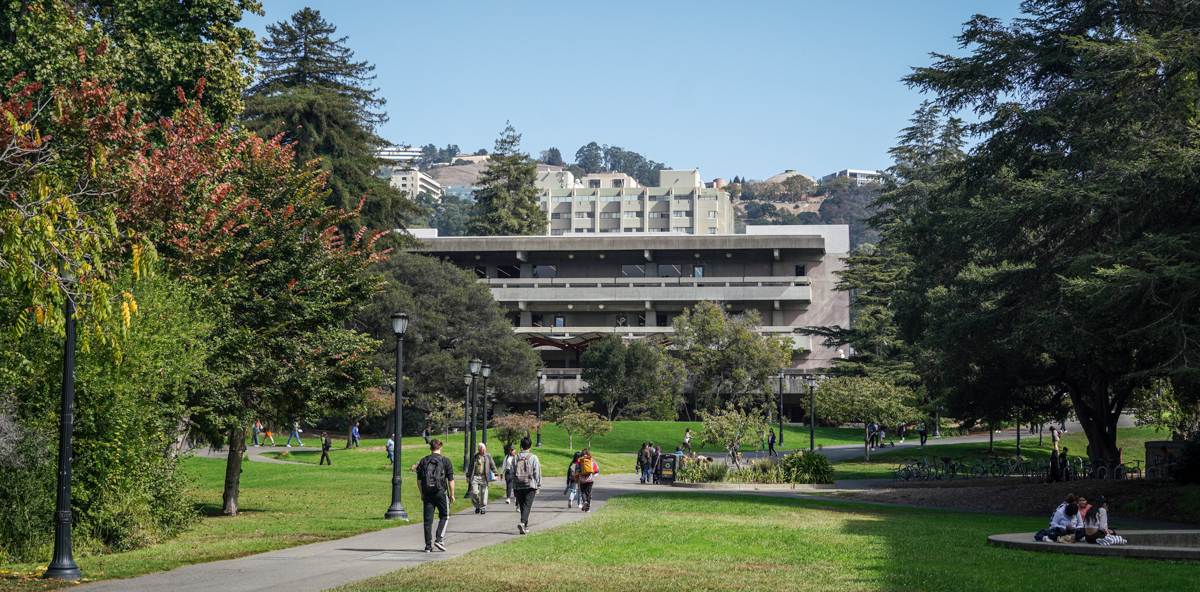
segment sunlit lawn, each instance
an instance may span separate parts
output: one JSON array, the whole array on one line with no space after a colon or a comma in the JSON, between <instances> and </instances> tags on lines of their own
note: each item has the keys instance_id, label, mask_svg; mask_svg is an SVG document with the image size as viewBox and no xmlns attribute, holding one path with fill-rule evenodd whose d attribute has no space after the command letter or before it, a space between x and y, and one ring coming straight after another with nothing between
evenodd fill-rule
<instances>
[{"instance_id":1,"label":"sunlit lawn","mask_svg":"<svg viewBox=\"0 0 1200 592\"><path fill-rule=\"evenodd\" d=\"M927 456L931 465L944 457L972 463L976 460L996 458L1009 458L1017 456L1016 440L999 440L994 443L994 454L989 451L988 443L931 444L922 448L894 449L872 451L870 461L852 460L834 463L835 479L858 479L891 478L895 468L905 460L923 461ZM1145 461L1144 441L1165 439L1166 435L1149 427L1135 427L1118 429L1118 446L1124 449L1124 462ZM1047 460L1053 448L1047 431L1039 447L1037 436L1022 438L1021 455L1032 460ZM1086 436L1080 432L1064 434L1060 446L1068 447L1070 458L1086 455Z\"/></svg>"},{"instance_id":2,"label":"sunlit lawn","mask_svg":"<svg viewBox=\"0 0 1200 592\"><path fill-rule=\"evenodd\" d=\"M1045 520L945 511L934 511L794 500L785 498L695 494L629 495L612 499L591 518L442 561L428 563L336 589L340 591L551 591L612 592L635 590L737 591L824 590L1032 590L1084 582L1089 590L1179 590L1195 588L1196 564L1078 556L1002 549L986 545L986 537L994 533L1032 531L1045 526Z\"/></svg>"}]
</instances>

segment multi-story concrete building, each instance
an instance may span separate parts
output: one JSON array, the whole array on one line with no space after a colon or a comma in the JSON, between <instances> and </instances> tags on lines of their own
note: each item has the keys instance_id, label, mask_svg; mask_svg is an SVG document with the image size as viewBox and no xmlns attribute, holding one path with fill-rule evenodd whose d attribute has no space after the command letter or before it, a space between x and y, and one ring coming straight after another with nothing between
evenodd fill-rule
<instances>
[{"instance_id":1,"label":"multi-story concrete building","mask_svg":"<svg viewBox=\"0 0 1200 592\"><path fill-rule=\"evenodd\" d=\"M467 201L474 201L474 197L473 193L478 187L462 185L451 185L443 187L443 196L454 196Z\"/></svg>"},{"instance_id":2,"label":"multi-story concrete building","mask_svg":"<svg viewBox=\"0 0 1200 592\"><path fill-rule=\"evenodd\" d=\"M849 247L848 226L814 226L755 227L755 235L654 235L642 233L607 236L449 237L425 239L425 246L417 250L474 271L480 281L488 285L497 301L505 308L515 330L541 351L547 376L546 393L578 393L582 388L578 358L591 342L615 333L627 339L671 340L672 322L682 311L701 301L714 301L732 314L756 311L762 321L761 332L787 335L794 347L790 373L826 366L835 353L815 339L796 332L799 327L849 325L849 294L833 291ZM801 403L797 395L784 400L799 418ZM800 381L788 380L784 390L793 394L801 391Z\"/></svg>"},{"instance_id":3,"label":"multi-story concrete building","mask_svg":"<svg viewBox=\"0 0 1200 592\"><path fill-rule=\"evenodd\" d=\"M378 149L375 154L376 157L385 160L401 165L414 163L421 158L421 150L412 148L411 146L395 146Z\"/></svg>"},{"instance_id":4,"label":"multi-story concrete building","mask_svg":"<svg viewBox=\"0 0 1200 592\"><path fill-rule=\"evenodd\" d=\"M441 185L429 175L414 168L410 168L404 165L382 167L378 173L379 178L388 179L391 186L402 190L408 193L411 198L423 192L425 192L435 197L440 197L444 195Z\"/></svg>"},{"instance_id":5,"label":"multi-story concrete building","mask_svg":"<svg viewBox=\"0 0 1200 592\"><path fill-rule=\"evenodd\" d=\"M700 180L698 171L665 171L660 171L660 187L638 187L635 180L619 172L585 176L583 180L600 187L578 187L571 173L564 171L551 172L539 176L540 199L549 219L548 233L553 236L575 234L606 233L633 233L732 234L734 230L734 212L728 194L720 189L706 188Z\"/></svg>"},{"instance_id":6,"label":"multi-story concrete building","mask_svg":"<svg viewBox=\"0 0 1200 592\"><path fill-rule=\"evenodd\" d=\"M872 171L847 169L826 175L821 178L820 183L824 184L837 177L848 177L855 180L859 186L869 183L876 183L881 182L882 174L877 171Z\"/></svg>"}]
</instances>

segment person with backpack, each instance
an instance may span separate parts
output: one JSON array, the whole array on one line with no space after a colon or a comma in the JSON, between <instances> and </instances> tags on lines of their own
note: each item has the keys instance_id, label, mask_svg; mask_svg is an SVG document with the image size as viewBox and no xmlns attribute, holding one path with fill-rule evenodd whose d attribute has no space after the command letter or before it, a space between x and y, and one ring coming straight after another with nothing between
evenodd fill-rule
<instances>
[{"instance_id":1,"label":"person with backpack","mask_svg":"<svg viewBox=\"0 0 1200 592\"><path fill-rule=\"evenodd\" d=\"M496 468L493 458L487 452L486 444L478 443L477 452L468 464L466 476L469 489L469 496L474 506L476 514L486 514L486 509L488 498L488 490L490 482L494 480Z\"/></svg>"},{"instance_id":2,"label":"person with backpack","mask_svg":"<svg viewBox=\"0 0 1200 592\"><path fill-rule=\"evenodd\" d=\"M529 436L524 436L520 443L521 450L514 459L514 491L520 513L520 521L518 525L518 532L523 535L528 533L528 523L534 497L540 490L542 476L539 457L531 453L532 441Z\"/></svg>"},{"instance_id":3,"label":"person with backpack","mask_svg":"<svg viewBox=\"0 0 1200 592\"><path fill-rule=\"evenodd\" d=\"M660 447L651 442L649 447L650 465L650 480L652 484L657 484L659 474L657 470L661 453Z\"/></svg>"},{"instance_id":4,"label":"person with backpack","mask_svg":"<svg viewBox=\"0 0 1200 592\"><path fill-rule=\"evenodd\" d=\"M446 551L444 540L448 523L449 504L455 500L455 490L453 464L448 458L440 454L443 445L439 439L434 438L430 442L431 453L419 461L415 467L418 481L418 489L422 494L425 544L425 552L430 553L434 547L441 551ZM439 521L435 540L432 530L435 509L437 512Z\"/></svg>"},{"instance_id":5,"label":"person with backpack","mask_svg":"<svg viewBox=\"0 0 1200 592\"><path fill-rule=\"evenodd\" d=\"M569 464L566 475L566 488L563 494L568 497L567 508L570 509L575 499L578 495L579 488L576 479L578 472L578 461L582 452L575 452L572 460ZM582 503L580 500L579 504L582 508Z\"/></svg>"},{"instance_id":6,"label":"person with backpack","mask_svg":"<svg viewBox=\"0 0 1200 592\"><path fill-rule=\"evenodd\" d=\"M322 454L319 463L319 467L323 464L328 463L331 467L331 460L329 454L332 444L331 440L326 432L322 432Z\"/></svg>"},{"instance_id":7,"label":"person with backpack","mask_svg":"<svg viewBox=\"0 0 1200 592\"><path fill-rule=\"evenodd\" d=\"M637 464L640 474L640 483L644 484L651 479L650 473L652 468L650 457L649 444L644 443L637 456Z\"/></svg>"},{"instance_id":8,"label":"person with backpack","mask_svg":"<svg viewBox=\"0 0 1200 592\"><path fill-rule=\"evenodd\" d=\"M515 451L511 444L505 444L504 449L505 458L502 464L501 471L506 484L505 495L505 503L510 504L513 500L513 460L515 456Z\"/></svg>"},{"instance_id":9,"label":"person with backpack","mask_svg":"<svg viewBox=\"0 0 1200 592\"><path fill-rule=\"evenodd\" d=\"M580 458L577 462L579 468L576 477L579 486L581 509L584 512L590 512L590 504L592 497L592 489L596 477L599 473L599 464L590 454L590 450L585 448L581 452Z\"/></svg>"}]
</instances>

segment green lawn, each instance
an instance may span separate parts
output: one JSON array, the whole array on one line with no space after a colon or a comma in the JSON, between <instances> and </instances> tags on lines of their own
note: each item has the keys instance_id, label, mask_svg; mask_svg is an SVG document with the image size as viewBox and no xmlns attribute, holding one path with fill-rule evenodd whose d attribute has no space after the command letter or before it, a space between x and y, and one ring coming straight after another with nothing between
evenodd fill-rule
<instances>
[{"instance_id":1,"label":"green lawn","mask_svg":"<svg viewBox=\"0 0 1200 592\"><path fill-rule=\"evenodd\" d=\"M336 589L340 591L521 591L736 590L926 590L1030 590L1070 582L1086 582L1086 588L1104 590L1171 590L1195 587L1195 564L1078 556L999 549L985 544L987 534L1030 531L1045 527L1044 519L882 507L770 497L693 494L641 495L615 497L589 519L479 550L457 558L425 564Z\"/></svg>"},{"instance_id":2,"label":"green lawn","mask_svg":"<svg viewBox=\"0 0 1200 592\"><path fill-rule=\"evenodd\" d=\"M922 449L872 451L871 461L853 460L834 463L835 479L891 479L893 470L906 459L923 460L927 455L931 464L944 457L971 462L976 460L994 458L1010 458L1016 455L1016 440L995 441L995 454L989 453L988 442L928 445ZM1144 441L1164 439L1164 433L1156 432L1150 426L1118 429L1118 445L1124 449L1124 461L1131 462L1138 460L1144 461ZM1025 458L1047 460L1053 448L1047 431L1042 443L1039 447L1037 437L1022 438L1021 453ZM1083 456L1086 449L1086 436L1082 433L1067 433L1059 444L1068 448L1070 457Z\"/></svg>"}]
</instances>

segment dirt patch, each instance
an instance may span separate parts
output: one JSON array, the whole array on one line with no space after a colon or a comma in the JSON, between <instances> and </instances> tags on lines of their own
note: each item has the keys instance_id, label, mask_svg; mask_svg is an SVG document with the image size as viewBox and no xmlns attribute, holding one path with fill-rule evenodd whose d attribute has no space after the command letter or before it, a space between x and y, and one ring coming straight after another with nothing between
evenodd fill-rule
<instances>
[{"instance_id":1,"label":"dirt patch","mask_svg":"<svg viewBox=\"0 0 1200 592\"><path fill-rule=\"evenodd\" d=\"M1200 488L1184 486L1150 480L1092 480L1061 483L1029 483L1014 478L986 478L919 482L900 482L881 485L872 489L839 493L838 497L870 501L960 509L998 509L1019 514L1049 516L1069 492L1092 499L1102 495L1110 500L1110 512L1115 520L1125 517L1193 524L1200 523Z\"/></svg>"}]
</instances>

